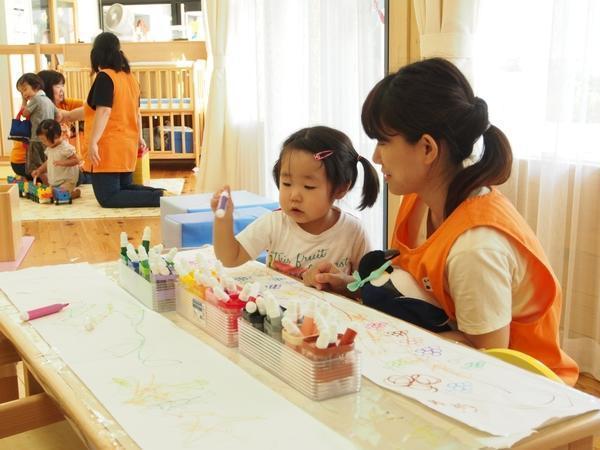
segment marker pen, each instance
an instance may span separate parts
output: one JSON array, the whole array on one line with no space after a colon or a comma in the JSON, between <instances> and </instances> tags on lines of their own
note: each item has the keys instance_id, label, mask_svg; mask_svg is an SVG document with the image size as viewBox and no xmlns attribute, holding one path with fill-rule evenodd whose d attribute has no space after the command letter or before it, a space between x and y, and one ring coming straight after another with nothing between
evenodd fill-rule
<instances>
[{"instance_id":1,"label":"marker pen","mask_svg":"<svg viewBox=\"0 0 600 450\"><path fill-rule=\"evenodd\" d=\"M120 233L120 253L122 261L126 264L128 264L129 260L127 254L127 245L128 241L127 237L127 233L123 231L123 232Z\"/></svg>"},{"instance_id":2,"label":"marker pen","mask_svg":"<svg viewBox=\"0 0 600 450\"><path fill-rule=\"evenodd\" d=\"M142 241L142 245L147 253L149 251L150 245L151 234L151 230L149 226L146 226L143 231Z\"/></svg>"},{"instance_id":3,"label":"marker pen","mask_svg":"<svg viewBox=\"0 0 600 450\"><path fill-rule=\"evenodd\" d=\"M266 309L265 300L263 299L264 298L260 296L256 298L255 302L258 308L258 310L261 316L265 316L266 314Z\"/></svg>"},{"instance_id":4,"label":"marker pen","mask_svg":"<svg viewBox=\"0 0 600 450\"><path fill-rule=\"evenodd\" d=\"M258 308L255 302L246 302L242 314L243 319L249 323L255 328L263 332L264 328L263 322L264 322L263 316L259 313Z\"/></svg>"},{"instance_id":5,"label":"marker pen","mask_svg":"<svg viewBox=\"0 0 600 450\"><path fill-rule=\"evenodd\" d=\"M278 304L274 303L270 301L267 307L267 314L264 320L264 330L268 335L277 340L281 342L282 340L282 335L281 310Z\"/></svg>"},{"instance_id":6,"label":"marker pen","mask_svg":"<svg viewBox=\"0 0 600 450\"><path fill-rule=\"evenodd\" d=\"M239 294L239 299L242 301L247 302L249 298L249 293L252 286L252 284L250 283L246 283L242 288L242 289Z\"/></svg>"},{"instance_id":7,"label":"marker pen","mask_svg":"<svg viewBox=\"0 0 600 450\"><path fill-rule=\"evenodd\" d=\"M70 304L68 303L57 303L34 309L30 310L26 312L21 313L20 318L24 321L28 321L59 312L64 308Z\"/></svg>"},{"instance_id":8,"label":"marker pen","mask_svg":"<svg viewBox=\"0 0 600 450\"><path fill-rule=\"evenodd\" d=\"M219 200L218 198L217 208L215 212L215 216L218 218L223 218L225 214L226 209L228 200L230 196L228 191L224 190L220 195Z\"/></svg>"},{"instance_id":9,"label":"marker pen","mask_svg":"<svg viewBox=\"0 0 600 450\"><path fill-rule=\"evenodd\" d=\"M349 345L353 343L355 338L357 334L357 331L350 327L348 327L340 339L338 345L340 346L345 345Z\"/></svg>"},{"instance_id":10,"label":"marker pen","mask_svg":"<svg viewBox=\"0 0 600 450\"><path fill-rule=\"evenodd\" d=\"M316 330L315 331L316 326L314 321L315 309L315 305L311 302L309 306L305 312L301 328L302 333L305 337L310 335L315 334Z\"/></svg>"},{"instance_id":11,"label":"marker pen","mask_svg":"<svg viewBox=\"0 0 600 450\"><path fill-rule=\"evenodd\" d=\"M326 349L329 345L330 339L329 332L325 330L321 331L320 331L319 335L316 340L315 344L316 348L321 349Z\"/></svg>"},{"instance_id":12,"label":"marker pen","mask_svg":"<svg viewBox=\"0 0 600 450\"><path fill-rule=\"evenodd\" d=\"M146 249L143 245L139 245L138 251L140 262L140 274L148 281L150 281L150 267L147 253Z\"/></svg>"},{"instance_id":13,"label":"marker pen","mask_svg":"<svg viewBox=\"0 0 600 450\"><path fill-rule=\"evenodd\" d=\"M164 258L168 267L173 267L174 262L174 258L177 253L178 249L176 247L172 247Z\"/></svg>"},{"instance_id":14,"label":"marker pen","mask_svg":"<svg viewBox=\"0 0 600 450\"><path fill-rule=\"evenodd\" d=\"M135 250L135 249L131 243L127 243L127 255L129 259L131 265L134 271L135 270L138 274L139 272L139 258Z\"/></svg>"}]
</instances>

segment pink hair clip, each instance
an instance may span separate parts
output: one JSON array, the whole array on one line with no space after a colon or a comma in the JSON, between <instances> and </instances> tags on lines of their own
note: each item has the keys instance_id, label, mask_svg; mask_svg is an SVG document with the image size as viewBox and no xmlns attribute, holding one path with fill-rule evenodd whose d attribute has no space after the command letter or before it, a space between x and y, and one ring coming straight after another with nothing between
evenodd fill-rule
<instances>
[{"instance_id":1,"label":"pink hair clip","mask_svg":"<svg viewBox=\"0 0 600 450\"><path fill-rule=\"evenodd\" d=\"M314 154L314 159L318 161L322 160L332 155L334 151L330 150L325 150Z\"/></svg>"}]
</instances>

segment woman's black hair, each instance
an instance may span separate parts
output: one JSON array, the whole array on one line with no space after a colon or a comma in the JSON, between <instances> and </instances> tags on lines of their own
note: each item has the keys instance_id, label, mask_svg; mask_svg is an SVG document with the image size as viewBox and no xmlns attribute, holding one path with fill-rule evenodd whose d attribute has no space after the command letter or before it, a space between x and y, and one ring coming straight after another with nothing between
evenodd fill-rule
<instances>
[{"instance_id":1,"label":"woman's black hair","mask_svg":"<svg viewBox=\"0 0 600 450\"><path fill-rule=\"evenodd\" d=\"M107 68L115 70L117 72L122 72L130 73L130 68L129 63L123 52L121 51L120 42L117 36L109 32L103 32L96 36L94 40L92 49L90 55L91 66L93 73L98 73L101 68Z\"/></svg>"},{"instance_id":2,"label":"woman's black hair","mask_svg":"<svg viewBox=\"0 0 600 450\"><path fill-rule=\"evenodd\" d=\"M25 83L31 86L35 90L44 89L44 83L42 79L38 75L34 73L25 73L17 80L16 85L17 89L23 84Z\"/></svg>"},{"instance_id":3,"label":"woman's black hair","mask_svg":"<svg viewBox=\"0 0 600 450\"><path fill-rule=\"evenodd\" d=\"M455 65L442 58L433 58L410 64L385 77L372 89L363 105L362 114L363 128L369 137L385 142L392 136L401 135L410 143L414 144L425 134L432 136L440 148L443 141L447 144L449 162L460 169L449 183L444 212L446 218L477 188L502 184L509 178L512 164L512 151L508 140L502 131L489 123L487 105L484 100L475 96L466 78ZM476 163L463 168L464 161L471 156L475 142L483 135L483 153Z\"/></svg>"},{"instance_id":4,"label":"woman's black hair","mask_svg":"<svg viewBox=\"0 0 600 450\"><path fill-rule=\"evenodd\" d=\"M333 192L343 189L352 189L356 182L358 174L357 163L362 163L364 175L361 201L358 210L373 206L377 198L379 190L379 179L376 171L372 164L355 150L349 137L342 132L338 130L324 126L316 126L299 130L287 138L283 144L279 157L273 168L273 175L275 182L279 187L281 165L284 155L289 151L296 150L308 152L315 155L321 152L330 151L329 155L319 160L325 167L326 177L331 184Z\"/></svg>"},{"instance_id":5,"label":"woman's black hair","mask_svg":"<svg viewBox=\"0 0 600 450\"><path fill-rule=\"evenodd\" d=\"M63 74L57 71L51 70L42 70L36 74L42 79L44 86L44 91L47 97L54 103L54 94L53 90L54 86L62 83L64 86L65 80Z\"/></svg>"},{"instance_id":6,"label":"woman's black hair","mask_svg":"<svg viewBox=\"0 0 600 450\"><path fill-rule=\"evenodd\" d=\"M54 143L62 134L62 130L60 124L56 120L52 119L44 119L38 126L36 132L36 136L44 135L50 142Z\"/></svg>"}]
</instances>

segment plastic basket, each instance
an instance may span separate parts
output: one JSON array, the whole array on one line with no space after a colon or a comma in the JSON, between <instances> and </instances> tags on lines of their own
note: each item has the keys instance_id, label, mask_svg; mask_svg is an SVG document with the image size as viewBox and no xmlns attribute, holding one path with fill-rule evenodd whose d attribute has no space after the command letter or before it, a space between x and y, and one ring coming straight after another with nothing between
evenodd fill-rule
<instances>
[{"instance_id":1,"label":"plastic basket","mask_svg":"<svg viewBox=\"0 0 600 450\"><path fill-rule=\"evenodd\" d=\"M314 400L322 400L360 391L361 386L360 361L358 352L351 346L337 350L328 349L324 355L314 351L314 338L305 338L301 346L297 347L300 352L260 331L241 317L238 321L239 335L239 349L242 354L267 370L293 387L304 395Z\"/></svg>"}]
</instances>

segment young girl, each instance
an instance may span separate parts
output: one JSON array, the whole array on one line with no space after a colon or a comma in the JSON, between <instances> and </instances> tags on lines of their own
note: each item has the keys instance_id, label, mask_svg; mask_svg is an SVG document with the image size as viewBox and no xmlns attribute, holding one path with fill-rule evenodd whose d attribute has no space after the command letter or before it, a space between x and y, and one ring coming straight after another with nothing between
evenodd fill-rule
<instances>
[{"instance_id":1,"label":"young girl","mask_svg":"<svg viewBox=\"0 0 600 450\"><path fill-rule=\"evenodd\" d=\"M357 164L363 165L364 177L360 210L372 206L376 201L379 189L379 181L374 167L357 153L348 137L342 132L322 126L303 129L291 135L283 144L279 158L273 167L273 177L278 186L281 209L260 218L234 237L233 230L233 203L228 200L224 218L215 218L213 230L213 239L216 255L226 267L237 266L257 257L263 250L268 249L268 266L281 272L300 277L307 268L319 261L329 261L344 273L350 273L357 268L359 260L370 248L367 237L358 219L334 206L334 201L343 198L356 182L358 173ZM215 193L211 202L212 209L216 210L221 191Z\"/></svg>"},{"instance_id":2,"label":"young girl","mask_svg":"<svg viewBox=\"0 0 600 450\"><path fill-rule=\"evenodd\" d=\"M32 135L26 153L25 172L28 176L45 161L44 146L35 134L35 132L42 121L48 119L53 119L58 116L58 111L52 100L47 97L44 91L44 84L40 77L33 73L26 73L18 79L16 85L17 89L21 94L23 99L22 108L23 115L29 118L31 122Z\"/></svg>"},{"instance_id":3,"label":"young girl","mask_svg":"<svg viewBox=\"0 0 600 450\"><path fill-rule=\"evenodd\" d=\"M561 306L561 289L542 247L535 234L509 201L492 186L506 182L511 172L512 154L508 139L500 129L489 122L487 103L475 96L466 78L452 63L437 57L408 65L378 82L363 105L362 120L367 135L379 141L372 160L380 165L390 192L403 196L391 244L400 254L393 263L411 274L415 281L433 297L453 322L455 330L441 334L477 348L511 348L530 355L547 365L568 384L575 384L578 374L578 366L559 346L559 330ZM321 273L316 276L321 282L332 283L336 274ZM483 151L474 159L474 144L482 139Z\"/></svg>"},{"instance_id":4,"label":"young girl","mask_svg":"<svg viewBox=\"0 0 600 450\"><path fill-rule=\"evenodd\" d=\"M40 140L46 147L45 153L47 160L37 169L32 172L32 177L37 178L47 174L47 181L50 186L55 187L59 187L70 192L72 199L80 197L80 190L76 188L79 178L79 160L76 154L75 148L64 138L60 124L54 120L50 119L42 122L37 128L36 133Z\"/></svg>"}]
</instances>

